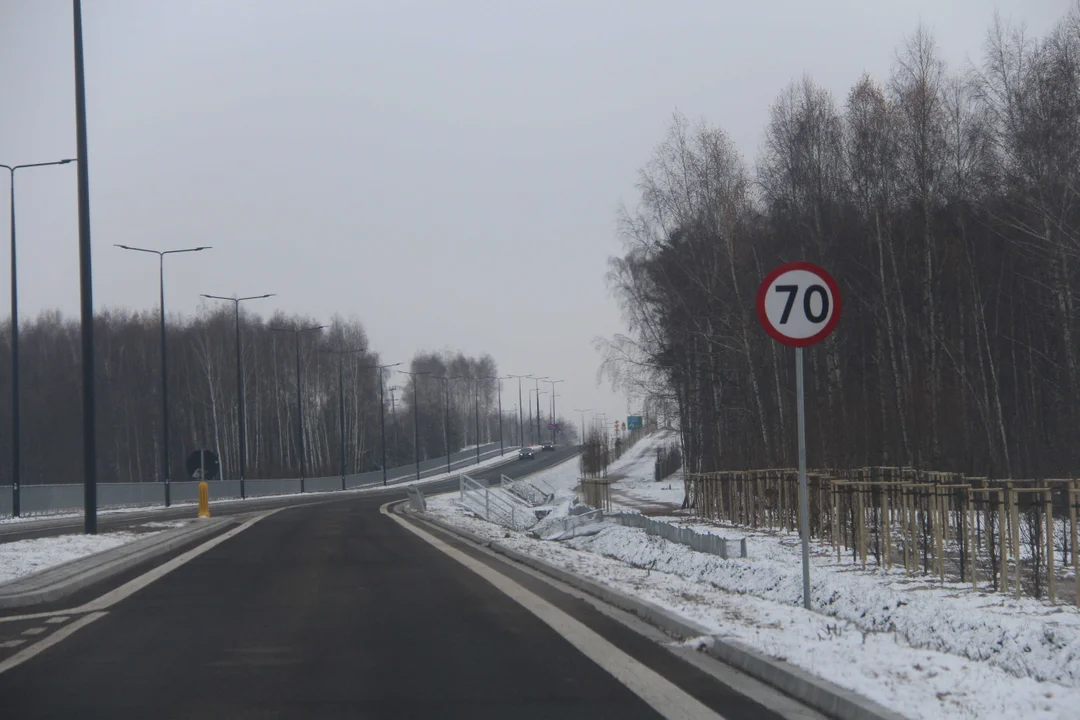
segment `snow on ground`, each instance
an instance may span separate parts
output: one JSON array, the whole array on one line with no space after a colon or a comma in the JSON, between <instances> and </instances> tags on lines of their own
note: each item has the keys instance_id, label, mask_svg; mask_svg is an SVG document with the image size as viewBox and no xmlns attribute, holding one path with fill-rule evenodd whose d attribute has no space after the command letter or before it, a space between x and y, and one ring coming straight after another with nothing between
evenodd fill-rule
<instances>
[{"instance_id":1,"label":"snow on ground","mask_svg":"<svg viewBox=\"0 0 1080 720\"><path fill-rule=\"evenodd\" d=\"M683 516L657 518L732 537L748 537L749 559L724 560L626 527L607 524L596 534L556 543L541 540L470 517L456 505L454 494L429 499L429 512L475 533L643 598L700 623L718 636L732 638L873 699L911 718L1072 718L1080 698L1080 611L1064 606L1051 607L1031 598L1016 600L997 594L972 592L969 585L935 583L896 572L865 571L837 559L828 548L814 547L812 575L813 613L802 609L800 547L796 536L706 525ZM658 433L639 442L608 471L627 504L682 503L681 477L656 483L652 477L656 447L675 438ZM568 514L577 478L576 459L528 477L535 484L547 483L557 490L552 518Z\"/></svg>"},{"instance_id":2,"label":"snow on ground","mask_svg":"<svg viewBox=\"0 0 1080 720\"><path fill-rule=\"evenodd\" d=\"M74 534L17 541L0 545L0 583L5 583L76 559L115 548L154 533L122 531L90 535Z\"/></svg>"}]
</instances>

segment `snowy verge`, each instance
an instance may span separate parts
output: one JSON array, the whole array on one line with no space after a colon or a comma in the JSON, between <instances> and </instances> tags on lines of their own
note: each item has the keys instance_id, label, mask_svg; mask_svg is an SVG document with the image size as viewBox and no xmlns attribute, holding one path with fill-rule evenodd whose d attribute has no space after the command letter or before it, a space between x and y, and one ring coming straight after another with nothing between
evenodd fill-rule
<instances>
[{"instance_id":1,"label":"snowy verge","mask_svg":"<svg viewBox=\"0 0 1080 720\"><path fill-rule=\"evenodd\" d=\"M834 563L824 550L815 554L813 594L818 613L802 609L797 539L784 536L750 532L750 560L724 560L622 526L605 526L597 534L560 543L544 541L472 518L449 494L428 499L429 513L456 526L660 606L708 628L716 636L735 639L774 658L783 660L913 718L1072 718L1080 698L1080 613L1065 607L1050 608L1035 600L1009 600L997 595L982 595L954 586L934 587L893 574L873 573ZM576 467L569 461L528 477L535 483L546 482L561 489L552 514L563 514L573 501L567 492L576 482ZM641 479L648 458L648 444L621 471ZM714 527L696 525L697 530L725 531ZM679 522L686 518L657 518Z\"/></svg>"},{"instance_id":2,"label":"snowy verge","mask_svg":"<svg viewBox=\"0 0 1080 720\"><path fill-rule=\"evenodd\" d=\"M109 550L181 525L174 523L147 523L152 528L146 532L124 531L110 532L94 535L74 534L23 540L0 544L0 585L75 560Z\"/></svg>"}]
</instances>

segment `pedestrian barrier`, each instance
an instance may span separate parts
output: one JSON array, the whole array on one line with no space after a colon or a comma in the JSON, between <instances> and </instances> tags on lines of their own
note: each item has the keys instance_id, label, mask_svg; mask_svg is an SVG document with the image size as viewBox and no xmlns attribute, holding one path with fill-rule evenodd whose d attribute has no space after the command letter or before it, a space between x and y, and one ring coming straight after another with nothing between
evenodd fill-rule
<instances>
[{"instance_id":1,"label":"pedestrian barrier","mask_svg":"<svg viewBox=\"0 0 1080 720\"><path fill-rule=\"evenodd\" d=\"M524 479L515 480L504 475L500 475L500 487L505 491L514 495L535 507L542 505L548 504L554 499L554 490L549 493L542 490L528 480Z\"/></svg>"},{"instance_id":2,"label":"pedestrian barrier","mask_svg":"<svg viewBox=\"0 0 1080 720\"><path fill-rule=\"evenodd\" d=\"M691 529L656 520L637 513L617 513L611 516L619 525L644 529L647 535L658 536L670 541L687 546L696 551L716 555L724 559L729 559L729 539L710 533L699 533ZM747 545L745 537L739 541L739 557L747 558Z\"/></svg>"},{"instance_id":3,"label":"pedestrian barrier","mask_svg":"<svg viewBox=\"0 0 1080 720\"><path fill-rule=\"evenodd\" d=\"M459 503L473 514L486 520L516 530L526 530L535 525L538 519L533 509L527 502L508 492L503 491L501 487L491 488L462 473L459 477Z\"/></svg>"}]
</instances>

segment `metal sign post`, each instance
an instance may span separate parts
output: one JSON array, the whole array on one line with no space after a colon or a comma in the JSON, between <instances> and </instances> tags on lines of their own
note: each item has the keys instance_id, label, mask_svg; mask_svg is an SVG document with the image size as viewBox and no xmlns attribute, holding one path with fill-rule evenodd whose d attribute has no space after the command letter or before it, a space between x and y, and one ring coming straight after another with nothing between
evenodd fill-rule
<instances>
[{"instance_id":1,"label":"metal sign post","mask_svg":"<svg viewBox=\"0 0 1080 720\"><path fill-rule=\"evenodd\" d=\"M841 301L838 287L830 275L821 268L807 262L792 262L774 269L760 285L757 296L757 312L761 323L768 334L778 342L795 348L796 376L798 476L799 486L799 521L802 551L803 603L806 610L811 608L809 549L809 503L807 482L805 428L805 402L803 360L803 348L821 341L833 331L840 317Z\"/></svg>"}]
</instances>

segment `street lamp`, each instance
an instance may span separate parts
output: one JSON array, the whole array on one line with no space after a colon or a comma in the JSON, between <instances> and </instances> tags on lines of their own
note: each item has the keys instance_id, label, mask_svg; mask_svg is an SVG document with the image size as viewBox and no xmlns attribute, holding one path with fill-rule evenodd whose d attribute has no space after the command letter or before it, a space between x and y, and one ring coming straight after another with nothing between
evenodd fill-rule
<instances>
[{"instance_id":1,"label":"street lamp","mask_svg":"<svg viewBox=\"0 0 1080 720\"><path fill-rule=\"evenodd\" d=\"M480 464L480 442L479 419L478 407L479 391L479 378L467 378L473 381L474 389L474 410L476 457L476 463Z\"/></svg>"},{"instance_id":2,"label":"street lamp","mask_svg":"<svg viewBox=\"0 0 1080 720\"><path fill-rule=\"evenodd\" d=\"M546 382L551 383L551 425L555 425L556 411L556 406L555 399L557 396L555 392L555 386L556 384L565 382L565 380L547 380ZM552 443L555 444L555 427L551 428Z\"/></svg>"},{"instance_id":3,"label":"street lamp","mask_svg":"<svg viewBox=\"0 0 1080 720\"><path fill-rule=\"evenodd\" d=\"M339 435L341 487L342 491L346 490L346 459L345 424L343 381L343 359L345 355L365 352L364 348L344 350L323 350L322 354L333 354L338 356L339 406Z\"/></svg>"},{"instance_id":4,"label":"street lamp","mask_svg":"<svg viewBox=\"0 0 1080 720\"><path fill-rule=\"evenodd\" d=\"M20 516L20 424L19 379L18 312L17 287L16 239L15 171L22 169L69 164L75 159L64 159L58 161L12 165L0 164L0 168L6 169L9 173L10 187L10 280L12 341L11 349L12 359L12 375L11 380L12 402L11 410L13 423L11 460L12 478L12 510L14 518Z\"/></svg>"},{"instance_id":5,"label":"street lamp","mask_svg":"<svg viewBox=\"0 0 1080 720\"><path fill-rule=\"evenodd\" d=\"M529 377L528 375L518 375L508 374L508 377L518 379L519 393L518 413L519 415L519 429L518 438L520 447L524 447L523 422L523 411L521 379Z\"/></svg>"},{"instance_id":6,"label":"street lamp","mask_svg":"<svg viewBox=\"0 0 1080 720\"><path fill-rule=\"evenodd\" d=\"M420 459L419 446L418 423L418 396L417 377L424 375L431 375L431 371L418 372L414 372L399 370L398 372L412 376L413 382L414 436L414 448L416 472L416 479L420 480Z\"/></svg>"},{"instance_id":7,"label":"street lamp","mask_svg":"<svg viewBox=\"0 0 1080 720\"><path fill-rule=\"evenodd\" d=\"M451 453L449 439L449 381L452 380L462 379L462 376L432 376L436 379L444 381L444 439L446 450L447 474L451 474Z\"/></svg>"},{"instance_id":8,"label":"street lamp","mask_svg":"<svg viewBox=\"0 0 1080 720\"><path fill-rule=\"evenodd\" d=\"M382 464L383 485L386 486L387 482L386 434L385 431L385 413L384 384L383 371L387 369L397 367L404 363L398 363L379 365L362 365L364 367L377 369L379 377L380 397L380 423ZM343 452L343 466L344 464L344 450ZM342 416L342 425L344 424Z\"/></svg>"},{"instance_id":9,"label":"street lamp","mask_svg":"<svg viewBox=\"0 0 1080 720\"><path fill-rule=\"evenodd\" d=\"M162 251L136 247L115 243L115 247L127 250L153 254L159 256L160 327L161 363L162 423L163 472L164 482L165 506L169 507L171 503L171 470L169 448L169 430L167 364L166 339L166 315L165 308L163 264L165 255L184 253L197 252L212 248L207 246Z\"/></svg>"},{"instance_id":10,"label":"street lamp","mask_svg":"<svg viewBox=\"0 0 1080 720\"><path fill-rule=\"evenodd\" d=\"M503 456L504 452L503 435L503 421L501 399L501 381L508 378L492 376L486 376L482 379L494 380L497 382L498 402L499 430L500 456Z\"/></svg>"},{"instance_id":11,"label":"street lamp","mask_svg":"<svg viewBox=\"0 0 1080 720\"><path fill-rule=\"evenodd\" d=\"M581 415L581 427L580 431L581 439L581 445L584 446L585 442L585 436L586 432L584 412L591 412L591 409L574 409L575 412L579 412Z\"/></svg>"},{"instance_id":12,"label":"street lamp","mask_svg":"<svg viewBox=\"0 0 1080 720\"><path fill-rule=\"evenodd\" d=\"M239 469L241 495L242 499L246 498L245 473L246 435L244 404L244 396L239 315L239 304L244 301L274 297L276 294L266 294L255 296L239 297L229 297L200 294L203 298L234 302L235 315L236 358L237 378L238 410L238 431Z\"/></svg>"},{"instance_id":13,"label":"street lamp","mask_svg":"<svg viewBox=\"0 0 1080 720\"><path fill-rule=\"evenodd\" d=\"M536 432L535 440L537 445L541 442L540 433L539 406L540 408L539 399L540 395L547 394L549 391L540 391L537 389L529 389L530 421L530 426L534 425L532 416L533 408L533 403L532 401L534 394L536 398L536 403L535 405L537 414L535 426Z\"/></svg>"},{"instance_id":14,"label":"street lamp","mask_svg":"<svg viewBox=\"0 0 1080 720\"><path fill-rule=\"evenodd\" d=\"M543 380L548 380L547 376L541 377L531 377L536 383L536 414L537 412L536 421L536 441L538 445L541 442L540 437L541 433L540 429L540 425L539 382Z\"/></svg>"},{"instance_id":15,"label":"street lamp","mask_svg":"<svg viewBox=\"0 0 1080 720\"><path fill-rule=\"evenodd\" d=\"M304 444L302 412L300 352L300 334L326 329L327 325L319 325L302 328L284 328L270 327L270 331L293 333L295 340L296 387L297 407L298 452L300 471L300 486L301 494L305 493L305 480L306 472L304 458Z\"/></svg>"}]
</instances>

